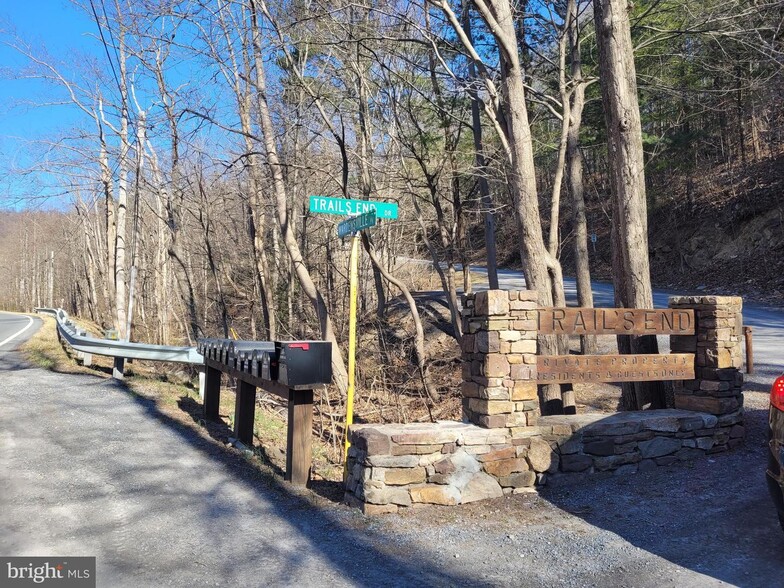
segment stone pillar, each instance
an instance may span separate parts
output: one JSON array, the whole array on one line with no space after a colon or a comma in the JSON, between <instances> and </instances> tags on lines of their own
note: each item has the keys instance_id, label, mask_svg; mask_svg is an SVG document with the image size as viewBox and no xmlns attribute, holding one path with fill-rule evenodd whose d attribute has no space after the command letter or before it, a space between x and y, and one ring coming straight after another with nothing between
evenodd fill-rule
<instances>
[{"instance_id":1,"label":"stone pillar","mask_svg":"<svg viewBox=\"0 0 784 588\"><path fill-rule=\"evenodd\" d=\"M691 309L695 310L696 332L695 336L671 336L671 353L696 353L695 380L678 381L674 382L674 394L675 408L717 415L719 427L739 426L743 419L743 398L742 394L743 376L741 369L743 363L742 342L742 301L741 297L717 296L685 296L669 298L669 307L679 309ZM733 438L738 437L738 431L733 431Z\"/></svg>"},{"instance_id":2,"label":"stone pillar","mask_svg":"<svg viewBox=\"0 0 784 588\"><path fill-rule=\"evenodd\" d=\"M462 354L463 368L463 420L487 428L519 427L533 425L540 412L536 381L537 293L532 291L491 290L464 295L462 316L464 333Z\"/></svg>"}]
</instances>

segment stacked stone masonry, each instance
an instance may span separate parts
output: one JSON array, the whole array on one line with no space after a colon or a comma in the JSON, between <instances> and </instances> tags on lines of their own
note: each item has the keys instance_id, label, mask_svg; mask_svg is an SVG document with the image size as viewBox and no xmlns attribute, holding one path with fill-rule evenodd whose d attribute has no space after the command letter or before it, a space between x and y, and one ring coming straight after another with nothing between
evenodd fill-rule
<instances>
[{"instance_id":1,"label":"stacked stone masonry","mask_svg":"<svg viewBox=\"0 0 784 588\"><path fill-rule=\"evenodd\" d=\"M743 398L742 393L743 375L740 369L743 365L742 332L742 299L738 297L714 296L691 296L687 297L671 297L669 307L679 309L694 309L695 314L696 332L695 336L671 336L672 353L696 353L695 380L678 381L674 383L674 400L676 408L704 412L724 417L725 421L735 419L734 425L743 421Z\"/></svg>"},{"instance_id":2,"label":"stacked stone masonry","mask_svg":"<svg viewBox=\"0 0 784 588\"><path fill-rule=\"evenodd\" d=\"M499 428L531 425L540 413L536 379L537 328L538 320L536 292L491 290L463 296L462 318L464 334L462 344L463 380L462 389L464 420L488 428Z\"/></svg>"},{"instance_id":3,"label":"stacked stone masonry","mask_svg":"<svg viewBox=\"0 0 784 588\"><path fill-rule=\"evenodd\" d=\"M740 297L671 297L671 308L695 308L696 335L671 337L672 353L696 353L696 380L675 383L675 409L604 414L540 416L536 388L536 306L533 292L490 292L464 297L463 400L464 423L450 422L352 426L345 499L368 514L388 513L419 504L455 505L530 491L552 479L574 479L575 475L609 472L624 474L665 466L728 450L744 442L740 336L742 328Z\"/></svg>"}]
</instances>

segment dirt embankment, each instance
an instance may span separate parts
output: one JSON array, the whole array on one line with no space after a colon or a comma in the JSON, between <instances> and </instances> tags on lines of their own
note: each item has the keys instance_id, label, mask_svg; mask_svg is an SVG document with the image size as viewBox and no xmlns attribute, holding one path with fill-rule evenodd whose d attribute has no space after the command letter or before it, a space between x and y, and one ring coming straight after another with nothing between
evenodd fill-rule
<instances>
[{"instance_id":1,"label":"dirt embankment","mask_svg":"<svg viewBox=\"0 0 784 588\"><path fill-rule=\"evenodd\" d=\"M649 212L649 240L652 280L656 287L721 294L736 294L777 305L784 304L784 153L742 166L725 165L701 172L689 181L685 178L676 178L667 187L649 191L653 203ZM592 260L592 271L595 278L610 278L612 256L608 228L606 234L600 234ZM568 256L571 248L570 244L563 249Z\"/></svg>"},{"instance_id":2,"label":"dirt embankment","mask_svg":"<svg viewBox=\"0 0 784 588\"><path fill-rule=\"evenodd\" d=\"M653 280L659 285L699 288L718 293L734 293L779 304L784 303L784 154L745 166L741 171L725 166L697 181L692 198L682 193L671 204L657 209L651 216L650 236Z\"/></svg>"}]
</instances>

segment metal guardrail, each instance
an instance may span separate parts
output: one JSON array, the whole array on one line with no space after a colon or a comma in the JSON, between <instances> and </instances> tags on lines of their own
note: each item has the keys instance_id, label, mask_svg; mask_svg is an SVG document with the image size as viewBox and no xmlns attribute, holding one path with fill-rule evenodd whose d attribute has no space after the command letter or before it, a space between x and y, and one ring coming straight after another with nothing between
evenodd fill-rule
<instances>
[{"instance_id":1,"label":"metal guardrail","mask_svg":"<svg viewBox=\"0 0 784 588\"><path fill-rule=\"evenodd\" d=\"M71 348L82 353L107 356L118 358L193 364L203 365L204 361L203 357L195 347L168 346L95 338L78 329L63 309L35 308L35 312L52 315L56 318L58 334L62 340L66 341Z\"/></svg>"},{"instance_id":2,"label":"metal guardrail","mask_svg":"<svg viewBox=\"0 0 784 588\"><path fill-rule=\"evenodd\" d=\"M205 419L219 421L221 374L227 374L237 380L234 421L234 433L237 441L252 447L256 391L258 387L288 401L287 456L285 479L296 485L306 485L309 481L312 462L311 445L314 387L332 382L331 344L321 341L241 341L225 339L198 339L198 347L174 347L96 338L79 329L62 309L34 308L35 312L54 316L56 320L58 337L78 353L84 365L91 365L92 354L115 357L113 377L122 379L123 362L127 358L145 360L195 364L200 366L200 396L202 396Z\"/></svg>"}]
</instances>

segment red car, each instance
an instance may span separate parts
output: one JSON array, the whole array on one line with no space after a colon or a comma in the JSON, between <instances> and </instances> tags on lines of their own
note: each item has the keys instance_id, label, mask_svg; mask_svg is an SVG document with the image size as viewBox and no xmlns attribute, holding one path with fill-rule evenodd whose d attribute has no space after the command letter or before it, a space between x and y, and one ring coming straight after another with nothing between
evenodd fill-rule
<instances>
[{"instance_id":1,"label":"red car","mask_svg":"<svg viewBox=\"0 0 784 588\"><path fill-rule=\"evenodd\" d=\"M780 376L774 383L771 389L770 398L769 425L769 445L770 449L767 476L769 490L776 506L780 523L784 530L784 376Z\"/></svg>"}]
</instances>

